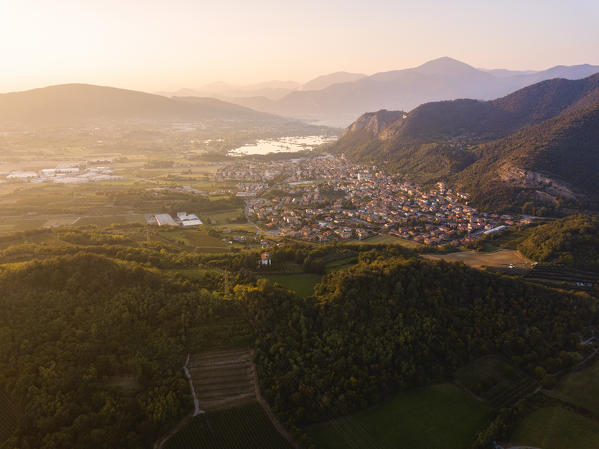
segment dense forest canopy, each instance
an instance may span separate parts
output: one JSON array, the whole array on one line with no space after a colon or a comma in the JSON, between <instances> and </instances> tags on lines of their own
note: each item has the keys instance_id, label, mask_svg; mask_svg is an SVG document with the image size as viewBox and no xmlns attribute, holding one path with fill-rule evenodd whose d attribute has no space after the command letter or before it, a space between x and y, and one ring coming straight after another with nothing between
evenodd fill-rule
<instances>
[{"instance_id":1,"label":"dense forest canopy","mask_svg":"<svg viewBox=\"0 0 599 449\"><path fill-rule=\"evenodd\" d=\"M599 270L599 219L585 215L573 215L536 227L524 241L520 243L518 249L526 256L536 261L556 264L571 265L584 268Z\"/></svg>"},{"instance_id":2,"label":"dense forest canopy","mask_svg":"<svg viewBox=\"0 0 599 449\"><path fill-rule=\"evenodd\" d=\"M263 394L288 427L349 413L380 401L391 392L451 378L455 370L480 356L499 353L533 376L540 372L550 375L572 365L579 357L579 340L598 319L596 304L585 294L569 294L453 264L427 261L401 246L356 244L311 246L287 242L269 249L275 270L290 266L297 272L325 274L313 295L306 298L256 277L263 274L256 266L259 249L213 254L190 251L175 240L145 240L145 228L133 224L104 229L67 227L24 232L0 240L0 396L13 405L18 424L12 437L0 444L1 449L149 447L193 407L182 368L187 353L225 346L248 346L253 342L257 371ZM547 225L592 235L596 220L580 216ZM329 269L336 261L352 268ZM228 287L223 283L227 269Z\"/></svg>"},{"instance_id":3,"label":"dense forest canopy","mask_svg":"<svg viewBox=\"0 0 599 449\"><path fill-rule=\"evenodd\" d=\"M306 422L325 419L362 408L383 398L392 391L448 378L456 369L472 359L489 353L503 353L519 366L532 373L539 366L550 374L570 365L572 360L568 352L577 350L578 332L596 320L596 305L586 297L572 296L470 269L462 265L402 258L382 259L373 254L362 255L362 262L353 268L327 275L312 298L301 299L288 292L263 283L253 287L238 287L238 294L247 305L257 329L256 360L264 393L282 416L291 422Z\"/></svg>"},{"instance_id":4,"label":"dense forest canopy","mask_svg":"<svg viewBox=\"0 0 599 449\"><path fill-rule=\"evenodd\" d=\"M207 329L216 320L227 320L240 316L239 304L223 300L196 285L176 281L135 265L118 262L94 255L80 254L30 263L0 270L0 379L0 391L10 392L11 398L19 404L23 412L16 434L2 448L149 448L161 433L170 427L191 408L188 385L181 371L188 348L201 349L211 336ZM237 323L236 333L243 334L244 325Z\"/></svg>"}]
</instances>

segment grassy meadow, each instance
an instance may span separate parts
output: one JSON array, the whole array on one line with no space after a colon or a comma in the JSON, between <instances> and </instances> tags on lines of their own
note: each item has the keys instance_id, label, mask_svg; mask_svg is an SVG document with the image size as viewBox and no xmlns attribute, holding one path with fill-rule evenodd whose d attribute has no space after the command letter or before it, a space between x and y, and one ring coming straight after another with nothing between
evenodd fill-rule
<instances>
[{"instance_id":1,"label":"grassy meadow","mask_svg":"<svg viewBox=\"0 0 599 449\"><path fill-rule=\"evenodd\" d=\"M544 449L595 449L599 447L599 423L591 418L583 416L561 406L549 406L536 409L522 420L516 428L511 440L512 445L528 445Z\"/></svg>"},{"instance_id":2,"label":"grassy meadow","mask_svg":"<svg viewBox=\"0 0 599 449\"><path fill-rule=\"evenodd\" d=\"M386 402L369 409L308 428L307 433L314 441L319 449L344 449L350 447L356 449L394 449L399 448L422 449L440 448L449 449L461 449L469 447L477 431L483 427L489 418L491 409L455 385L446 383L406 391L396 394Z\"/></svg>"}]
</instances>

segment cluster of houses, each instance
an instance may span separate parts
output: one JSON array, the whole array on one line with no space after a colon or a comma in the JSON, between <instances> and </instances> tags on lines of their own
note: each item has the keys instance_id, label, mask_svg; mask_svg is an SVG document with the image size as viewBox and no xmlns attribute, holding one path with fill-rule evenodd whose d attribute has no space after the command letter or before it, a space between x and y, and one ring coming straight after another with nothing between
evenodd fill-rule
<instances>
[{"instance_id":1,"label":"cluster of houses","mask_svg":"<svg viewBox=\"0 0 599 449\"><path fill-rule=\"evenodd\" d=\"M213 176L213 180L217 182L225 182L233 180L240 180L254 182L269 182L279 176L288 169L288 161L259 162L243 161L226 164L218 169Z\"/></svg>"},{"instance_id":2,"label":"cluster of houses","mask_svg":"<svg viewBox=\"0 0 599 449\"><path fill-rule=\"evenodd\" d=\"M283 236L319 242L353 239L362 239L379 234L387 234L429 245L458 244L474 240L485 234L496 232L510 225L526 223L527 219L517 220L512 216L481 212L467 205L468 196L448 189L443 183L438 183L434 188L426 190L414 184L402 182L393 177L386 175L375 167L366 167L350 163L343 158L329 156L294 160L283 173L291 173L286 179L286 185L276 185L278 195L248 199L248 214L258 225Z\"/></svg>"}]
</instances>

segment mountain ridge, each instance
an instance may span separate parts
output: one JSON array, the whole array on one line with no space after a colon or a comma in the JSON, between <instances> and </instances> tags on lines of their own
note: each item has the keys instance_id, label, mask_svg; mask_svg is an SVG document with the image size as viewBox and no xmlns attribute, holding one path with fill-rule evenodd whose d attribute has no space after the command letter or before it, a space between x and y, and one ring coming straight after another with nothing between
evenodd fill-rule
<instances>
[{"instance_id":1,"label":"mountain ridge","mask_svg":"<svg viewBox=\"0 0 599 449\"><path fill-rule=\"evenodd\" d=\"M409 111L427 102L468 98L487 100L501 97L526 86L558 76L574 79L583 78L599 72L599 66L585 65L569 66L556 66L543 71L503 73L495 76L492 70L481 70L449 57L441 57L412 68L376 73L351 82L336 83L317 91L307 91L295 90L277 100L251 99L235 99L238 103L264 111L285 116L329 122L338 126L347 126L365 111L372 111L384 109Z\"/></svg>"},{"instance_id":2,"label":"mountain ridge","mask_svg":"<svg viewBox=\"0 0 599 449\"><path fill-rule=\"evenodd\" d=\"M559 198L570 201L599 198L599 179L591 168L599 165L599 97L599 74L580 80L553 79L538 83L496 100L484 101L466 99L426 103L407 113L385 110L365 114L355 121L328 150L338 154L343 153L360 161L383 163L400 174L421 182L446 180L472 194L475 202L492 207L508 207L510 195L505 192L513 187L522 200L530 198L555 205ZM496 201L486 201L484 197L496 195L500 191L504 191ZM493 188L487 188L492 179Z\"/></svg>"},{"instance_id":3,"label":"mountain ridge","mask_svg":"<svg viewBox=\"0 0 599 449\"><path fill-rule=\"evenodd\" d=\"M266 113L258 112L246 107L212 98L196 98L192 101L186 97L170 98L133 90L77 83L43 87L25 91L0 94L0 123L17 123L43 125L51 125L103 120L175 121L180 120L232 120L267 121L288 120Z\"/></svg>"}]
</instances>

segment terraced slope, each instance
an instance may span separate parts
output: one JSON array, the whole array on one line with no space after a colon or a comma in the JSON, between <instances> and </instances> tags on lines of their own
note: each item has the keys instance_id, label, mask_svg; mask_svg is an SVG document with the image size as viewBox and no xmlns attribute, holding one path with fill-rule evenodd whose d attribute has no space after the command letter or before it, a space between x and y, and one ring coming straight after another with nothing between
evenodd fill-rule
<instances>
[{"instance_id":1,"label":"terraced slope","mask_svg":"<svg viewBox=\"0 0 599 449\"><path fill-rule=\"evenodd\" d=\"M256 394L254 375L254 369L252 361L252 353L244 348L237 350L225 350L193 355L189 363L189 369L198 399L200 408L205 411L219 410L237 406L256 400Z\"/></svg>"},{"instance_id":2,"label":"terraced slope","mask_svg":"<svg viewBox=\"0 0 599 449\"><path fill-rule=\"evenodd\" d=\"M288 440L288 435L276 420L258 393L252 351L245 349L229 349L196 354L191 356L187 365L198 400L199 408L203 411L199 415L188 418L181 430L168 437L158 447L169 449L289 449L294 447Z\"/></svg>"}]
</instances>

